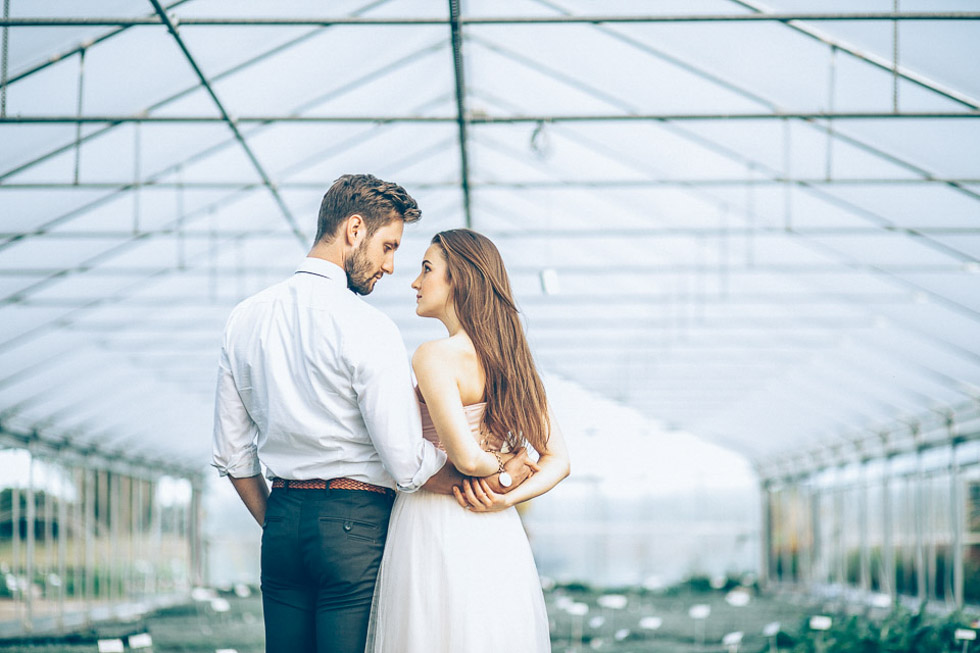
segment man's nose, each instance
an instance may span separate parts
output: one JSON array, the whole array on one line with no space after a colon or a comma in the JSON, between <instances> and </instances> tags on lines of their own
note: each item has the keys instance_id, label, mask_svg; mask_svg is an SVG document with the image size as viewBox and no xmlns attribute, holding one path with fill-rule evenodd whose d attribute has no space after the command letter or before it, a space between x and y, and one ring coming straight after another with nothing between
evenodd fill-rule
<instances>
[{"instance_id":1,"label":"man's nose","mask_svg":"<svg viewBox=\"0 0 980 653\"><path fill-rule=\"evenodd\" d=\"M382 271L390 275L393 274L394 269L394 265L393 256L387 256L382 266Z\"/></svg>"}]
</instances>

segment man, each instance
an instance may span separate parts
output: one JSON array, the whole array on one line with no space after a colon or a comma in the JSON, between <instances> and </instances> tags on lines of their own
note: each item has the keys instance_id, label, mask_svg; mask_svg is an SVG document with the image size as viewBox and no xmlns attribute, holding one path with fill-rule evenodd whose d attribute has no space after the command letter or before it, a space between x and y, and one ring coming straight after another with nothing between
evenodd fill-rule
<instances>
[{"instance_id":1,"label":"man","mask_svg":"<svg viewBox=\"0 0 980 653\"><path fill-rule=\"evenodd\" d=\"M261 577L267 652L363 652L377 570L381 560L395 487L405 493L425 489L448 494L462 479L440 451L423 438L406 352L395 323L355 295L368 295L384 274L391 274L405 224L420 220L417 202L400 186L368 175L346 175L337 180L322 199L314 247L292 277L243 301L231 312L225 331L219 366L214 423L213 464L221 475L227 475L250 513L262 527ZM529 473L518 455L506 467L518 484ZM271 493L261 473L260 462L273 480Z\"/></svg>"}]
</instances>

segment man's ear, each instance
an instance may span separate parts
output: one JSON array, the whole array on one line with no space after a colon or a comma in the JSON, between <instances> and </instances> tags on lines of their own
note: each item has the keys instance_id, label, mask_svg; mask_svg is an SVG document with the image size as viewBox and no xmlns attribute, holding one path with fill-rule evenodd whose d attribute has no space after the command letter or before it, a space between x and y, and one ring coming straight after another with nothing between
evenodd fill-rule
<instances>
[{"instance_id":1,"label":"man's ear","mask_svg":"<svg viewBox=\"0 0 980 653\"><path fill-rule=\"evenodd\" d=\"M345 235L347 244L356 248L366 234L366 225L363 217L356 213L349 216L345 224Z\"/></svg>"}]
</instances>

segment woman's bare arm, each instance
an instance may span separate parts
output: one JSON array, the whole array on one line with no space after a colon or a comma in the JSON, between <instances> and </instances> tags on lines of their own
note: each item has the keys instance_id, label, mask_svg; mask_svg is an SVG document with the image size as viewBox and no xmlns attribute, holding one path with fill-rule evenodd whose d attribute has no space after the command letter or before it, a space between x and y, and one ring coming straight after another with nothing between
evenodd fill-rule
<instances>
[{"instance_id":1,"label":"woman's bare arm","mask_svg":"<svg viewBox=\"0 0 980 653\"><path fill-rule=\"evenodd\" d=\"M453 490L457 500L464 507L476 512L490 512L507 508L541 495L553 488L570 473L570 462L562 431L553 413L549 407L549 417L551 428L547 448L536 463L540 469L518 487L505 494L494 492L484 479L469 478L463 481L462 489Z\"/></svg>"},{"instance_id":2,"label":"woman's bare arm","mask_svg":"<svg viewBox=\"0 0 980 653\"><path fill-rule=\"evenodd\" d=\"M483 477L494 473L498 470L497 456L483 450L475 440L466 417L458 386L454 352L446 341L431 341L423 344L417 349L412 362L420 390L439 437L450 461L463 475Z\"/></svg>"}]
</instances>

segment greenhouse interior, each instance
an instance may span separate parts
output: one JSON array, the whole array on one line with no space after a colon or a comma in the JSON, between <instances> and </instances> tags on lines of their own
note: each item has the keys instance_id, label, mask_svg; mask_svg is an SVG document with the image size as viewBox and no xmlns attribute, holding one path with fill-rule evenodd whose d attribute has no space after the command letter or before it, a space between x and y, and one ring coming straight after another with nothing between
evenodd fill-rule
<instances>
[{"instance_id":1,"label":"greenhouse interior","mask_svg":"<svg viewBox=\"0 0 980 653\"><path fill-rule=\"evenodd\" d=\"M292 276L314 243L320 200L341 175L364 172L401 185L418 203L423 218L406 226L393 269L364 300L396 324L408 353L447 334L439 321L417 317L412 285L433 233L464 227L488 236L503 258L533 357L568 447L572 473L552 490L517 506L538 568L553 651L980 651L980 276L980 4L974 0L286 0L274 3L221 0L3 0L0 80L0 649L62 651L265 651L260 580L261 529L212 461L216 374L226 322L236 304Z\"/></svg>"}]
</instances>

